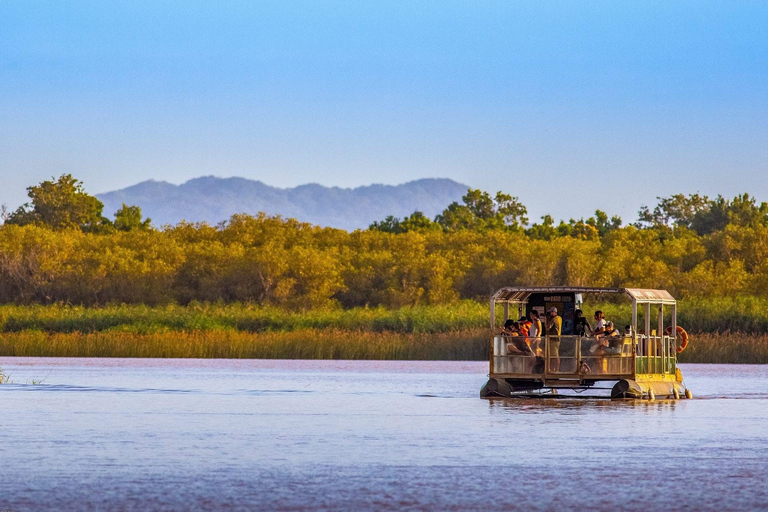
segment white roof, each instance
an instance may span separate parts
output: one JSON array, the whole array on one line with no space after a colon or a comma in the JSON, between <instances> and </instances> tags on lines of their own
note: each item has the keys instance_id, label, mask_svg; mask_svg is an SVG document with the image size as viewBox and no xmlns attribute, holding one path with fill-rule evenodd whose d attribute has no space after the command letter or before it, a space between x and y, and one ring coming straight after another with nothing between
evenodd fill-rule
<instances>
[{"instance_id":1,"label":"white roof","mask_svg":"<svg viewBox=\"0 0 768 512\"><path fill-rule=\"evenodd\" d=\"M658 303L675 303L675 300L670 293L665 290L630 288L605 288L583 287L568 287L558 286L554 287L503 287L493 294L492 299L495 302L526 302L532 293L572 293L591 294L614 293L622 293L628 296L634 301L641 303L649 302Z\"/></svg>"}]
</instances>

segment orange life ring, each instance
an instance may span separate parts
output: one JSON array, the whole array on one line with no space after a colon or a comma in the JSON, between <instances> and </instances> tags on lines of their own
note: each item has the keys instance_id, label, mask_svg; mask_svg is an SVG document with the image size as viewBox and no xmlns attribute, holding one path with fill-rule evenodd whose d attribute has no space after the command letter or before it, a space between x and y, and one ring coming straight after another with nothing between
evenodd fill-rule
<instances>
[{"instance_id":1,"label":"orange life ring","mask_svg":"<svg viewBox=\"0 0 768 512\"><path fill-rule=\"evenodd\" d=\"M681 341L677 348L676 352L680 353L687 348L689 341L689 336L685 329L680 326L676 326L676 336L680 337ZM672 327L670 326L665 329L664 334L666 335L670 335L672 331Z\"/></svg>"}]
</instances>

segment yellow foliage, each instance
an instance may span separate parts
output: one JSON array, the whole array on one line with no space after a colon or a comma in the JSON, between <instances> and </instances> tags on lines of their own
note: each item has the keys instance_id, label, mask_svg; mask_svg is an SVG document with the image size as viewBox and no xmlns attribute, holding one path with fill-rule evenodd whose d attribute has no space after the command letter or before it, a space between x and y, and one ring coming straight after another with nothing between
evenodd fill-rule
<instances>
[{"instance_id":1,"label":"yellow foliage","mask_svg":"<svg viewBox=\"0 0 768 512\"><path fill-rule=\"evenodd\" d=\"M426 230L394 234L375 230L348 232L260 214L256 216L237 215L218 226L184 223L159 230L110 231L85 233L79 229L55 231L35 225L7 225L0 227L0 302L29 303L64 303L94 305L111 303L184 304L194 301L252 302L305 309L333 307L383 306L392 308L454 302L463 299L485 298L498 287L512 285L630 286L667 289L678 296L751 294L768 295L768 228L763 226L729 227L703 237L688 229L669 230L628 227L611 229L602 237L594 236L592 224L583 223L575 235L536 239L519 230L489 229L481 232L467 229L454 231Z\"/></svg>"}]
</instances>

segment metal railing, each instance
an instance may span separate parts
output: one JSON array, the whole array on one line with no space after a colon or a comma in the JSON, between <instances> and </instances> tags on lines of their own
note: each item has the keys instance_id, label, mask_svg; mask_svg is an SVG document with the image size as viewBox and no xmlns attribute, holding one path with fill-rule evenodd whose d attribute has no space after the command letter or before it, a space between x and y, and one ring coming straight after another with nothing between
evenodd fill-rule
<instances>
[{"instance_id":1,"label":"metal railing","mask_svg":"<svg viewBox=\"0 0 768 512\"><path fill-rule=\"evenodd\" d=\"M491 374L508 374L521 377L540 378L570 378L582 380L603 376L622 377L632 377L636 369L634 344L632 337L621 337L609 338L601 343L592 337L568 336L532 338L520 337L495 336L493 342L493 351L491 361Z\"/></svg>"},{"instance_id":2,"label":"metal railing","mask_svg":"<svg viewBox=\"0 0 768 512\"><path fill-rule=\"evenodd\" d=\"M676 337L667 335L661 336L639 334L637 338L635 365L635 371L639 374L674 374L676 369Z\"/></svg>"}]
</instances>

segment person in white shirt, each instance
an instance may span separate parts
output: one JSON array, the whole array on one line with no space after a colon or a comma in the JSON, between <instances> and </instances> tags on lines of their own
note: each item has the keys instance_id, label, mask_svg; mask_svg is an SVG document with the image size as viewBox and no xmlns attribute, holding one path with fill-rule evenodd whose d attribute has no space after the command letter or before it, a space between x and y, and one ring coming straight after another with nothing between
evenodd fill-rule
<instances>
[{"instance_id":1,"label":"person in white shirt","mask_svg":"<svg viewBox=\"0 0 768 512\"><path fill-rule=\"evenodd\" d=\"M529 329L529 337L538 337L542 335L542 324L540 318L539 320L539 315L538 311L532 309L529 313L529 317L532 324Z\"/></svg>"},{"instance_id":2,"label":"person in white shirt","mask_svg":"<svg viewBox=\"0 0 768 512\"><path fill-rule=\"evenodd\" d=\"M604 334L606 324L607 322L602 311L598 310L594 312L594 317L597 322L593 331L593 333L596 337L600 334Z\"/></svg>"}]
</instances>

